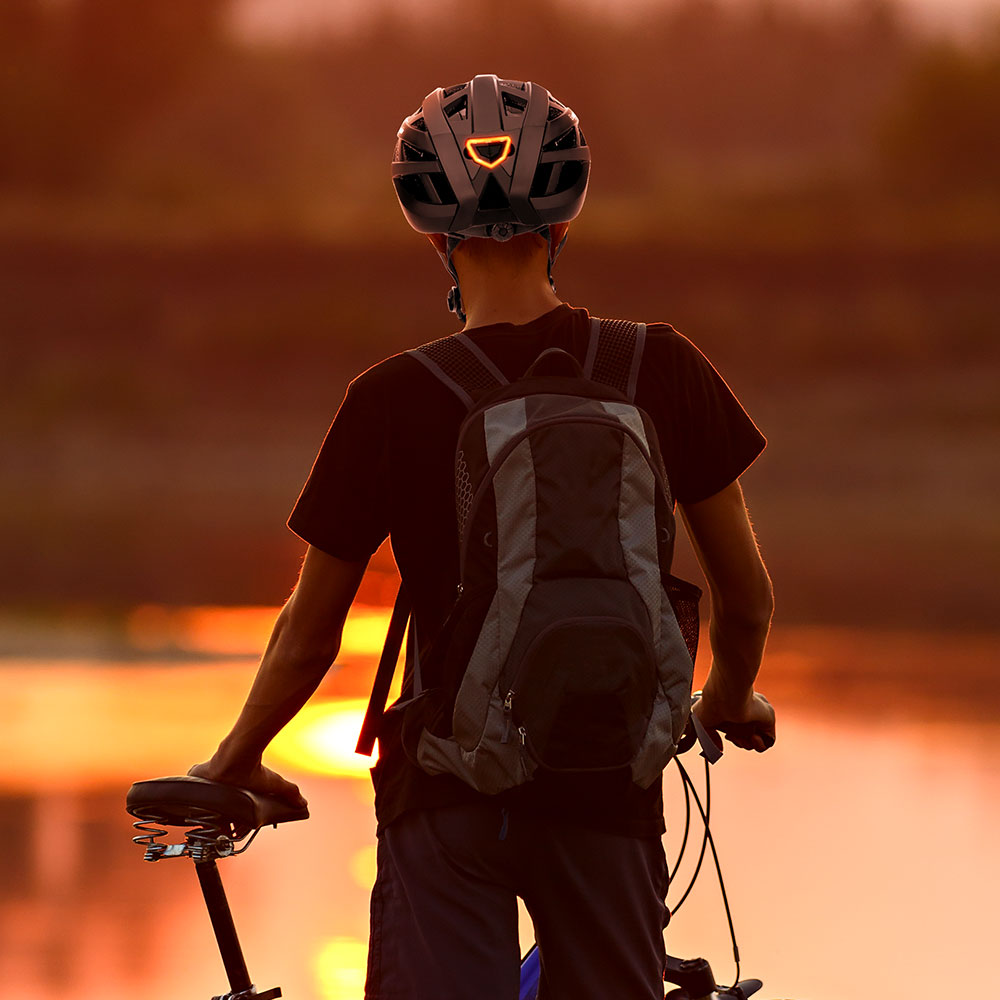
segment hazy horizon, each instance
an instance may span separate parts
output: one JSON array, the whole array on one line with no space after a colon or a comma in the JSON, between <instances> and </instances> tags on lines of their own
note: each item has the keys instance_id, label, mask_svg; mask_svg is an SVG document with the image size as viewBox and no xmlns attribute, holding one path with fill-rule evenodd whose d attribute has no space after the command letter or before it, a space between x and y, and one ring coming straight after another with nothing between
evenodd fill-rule
<instances>
[{"instance_id":1,"label":"hazy horizon","mask_svg":"<svg viewBox=\"0 0 1000 1000\"><path fill-rule=\"evenodd\" d=\"M415 22L432 20L438 11L453 0L337 0L332 4L327 0L237 0L236 26L242 36L254 39L282 39L299 37L319 31L348 32L392 10ZM951 34L967 35L988 22L991 17L1000 23L1000 0L894 0L900 10L910 14L917 25ZM642 12L663 4L665 0L577 0L589 8L619 17L641 16ZM858 6L860 0L778 0L782 5L830 8ZM760 0L718 0L722 5L735 7L748 6Z\"/></svg>"}]
</instances>

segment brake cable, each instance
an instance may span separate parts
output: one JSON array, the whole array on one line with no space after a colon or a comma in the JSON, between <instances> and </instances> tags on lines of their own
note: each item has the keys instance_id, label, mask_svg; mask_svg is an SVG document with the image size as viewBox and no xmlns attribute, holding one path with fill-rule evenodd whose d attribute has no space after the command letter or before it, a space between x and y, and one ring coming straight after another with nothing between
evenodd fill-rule
<instances>
[{"instance_id":1,"label":"brake cable","mask_svg":"<svg viewBox=\"0 0 1000 1000\"><path fill-rule=\"evenodd\" d=\"M693 798L704 825L704 833L696 867L684 892L678 902L670 911L672 917L688 897L699 875L707 847L711 849L723 902L733 949L733 956L736 968L734 987L740 978L740 956L730 907L719 860L709 824L711 803L710 762L705 757L705 803L704 807L692 781L678 756L674 757L684 787L686 813L684 833L676 864L671 875L671 880L678 869L687 844L690 826L690 798Z\"/></svg>"}]
</instances>

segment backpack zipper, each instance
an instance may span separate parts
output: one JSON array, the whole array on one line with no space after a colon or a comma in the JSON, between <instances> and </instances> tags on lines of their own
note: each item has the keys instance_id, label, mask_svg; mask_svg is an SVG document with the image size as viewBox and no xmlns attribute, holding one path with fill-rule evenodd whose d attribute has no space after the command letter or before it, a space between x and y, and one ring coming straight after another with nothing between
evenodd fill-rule
<instances>
[{"instance_id":1,"label":"backpack zipper","mask_svg":"<svg viewBox=\"0 0 1000 1000\"><path fill-rule=\"evenodd\" d=\"M504 727L500 743L506 745L509 741L510 733L512 726L512 700L515 692L510 688L504 700L503 705Z\"/></svg>"}]
</instances>

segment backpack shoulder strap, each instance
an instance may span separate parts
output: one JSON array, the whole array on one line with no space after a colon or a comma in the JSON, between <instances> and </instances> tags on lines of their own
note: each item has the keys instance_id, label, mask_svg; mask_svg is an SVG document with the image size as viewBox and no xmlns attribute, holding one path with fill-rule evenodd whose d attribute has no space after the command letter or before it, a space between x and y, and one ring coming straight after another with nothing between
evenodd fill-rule
<instances>
[{"instance_id":1,"label":"backpack shoulder strap","mask_svg":"<svg viewBox=\"0 0 1000 1000\"><path fill-rule=\"evenodd\" d=\"M458 333L429 343L406 352L422 364L445 385L458 396L468 410L472 407L475 396L485 390L508 384L508 380L483 351L465 333Z\"/></svg>"},{"instance_id":2,"label":"backpack shoulder strap","mask_svg":"<svg viewBox=\"0 0 1000 1000\"><path fill-rule=\"evenodd\" d=\"M410 643L415 654L416 645L413 630L411 601L402 582L399 588L388 628L387 635L374 680L372 689L355 752L365 756L371 756L377 739L397 662L408 623L410 624Z\"/></svg>"},{"instance_id":3,"label":"backpack shoulder strap","mask_svg":"<svg viewBox=\"0 0 1000 1000\"><path fill-rule=\"evenodd\" d=\"M584 376L595 381L611 386L624 393L630 402L634 401L639 370L646 337L646 324L622 320L592 318L590 339L584 367Z\"/></svg>"}]
</instances>

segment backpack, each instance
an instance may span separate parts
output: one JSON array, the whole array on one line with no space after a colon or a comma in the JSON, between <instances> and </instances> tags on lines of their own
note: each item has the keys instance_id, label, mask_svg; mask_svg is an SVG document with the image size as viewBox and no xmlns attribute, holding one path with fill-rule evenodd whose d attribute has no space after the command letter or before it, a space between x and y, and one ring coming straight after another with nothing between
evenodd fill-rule
<instances>
[{"instance_id":1,"label":"backpack","mask_svg":"<svg viewBox=\"0 0 1000 1000\"><path fill-rule=\"evenodd\" d=\"M409 757L429 774L454 774L481 793L494 794L527 782L538 772L628 772L636 786L649 787L673 756L689 715L700 589L669 574L675 531L672 499L652 421L633 401L646 327L620 320L593 320L585 365L561 348L543 351L522 378L509 382L477 345L462 333L408 351L455 393L468 409L458 435L455 468L456 523L460 556L460 581L454 607L421 658L412 623L407 655L413 678L413 696L393 705L384 716L401 723L401 740ZM371 754L410 607L401 587L357 751ZM423 690L420 675L430 662L439 685Z\"/></svg>"}]
</instances>

